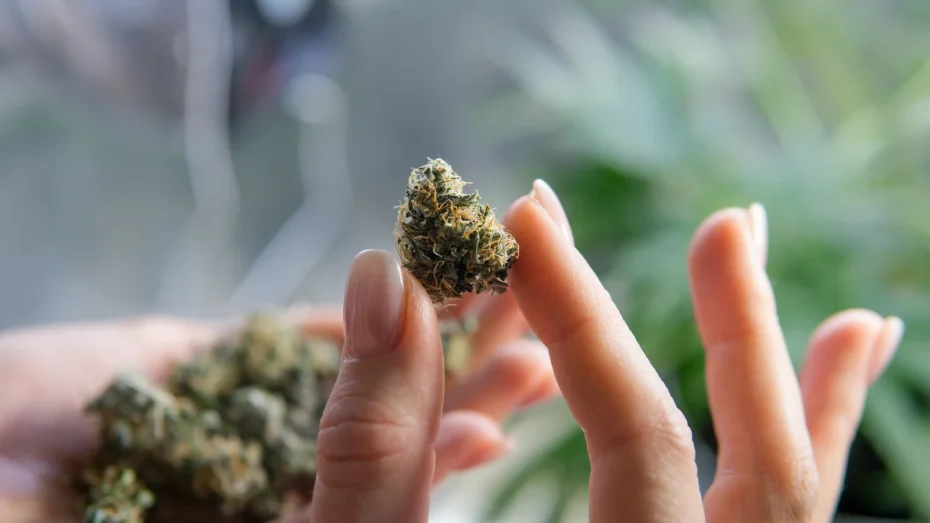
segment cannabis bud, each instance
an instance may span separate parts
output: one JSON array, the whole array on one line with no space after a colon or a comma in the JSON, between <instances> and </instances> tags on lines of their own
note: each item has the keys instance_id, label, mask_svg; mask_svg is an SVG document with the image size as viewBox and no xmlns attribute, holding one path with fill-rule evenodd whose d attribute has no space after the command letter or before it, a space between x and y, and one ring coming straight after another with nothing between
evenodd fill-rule
<instances>
[{"instance_id":1,"label":"cannabis bud","mask_svg":"<svg viewBox=\"0 0 930 523\"><path fill-rule=\"evenodd\" d=\"M459 298L470 291L500 293L507 290L506 276L519 255L519 247L515 240L496 220L490 206L481 204L479 193L465 194L462 189L467 185L452 169L449 164L440 159L431 159L427 164L413 170L409 178L406 196L400 205L396 230L396 246L403 266L421 282L435 304L450 298Z\"/></svg>"},{"instance_id":2,"label":"cannabis bud","mask_svg":"<svg viewBox=\"0 0 930 523\"><path fill-rule=\"evenodd\" d=\"M144 523L149 512L176 505L255 523L279 517L308 500L315 476L316 440L321 415L337 374L341 347L327 339L305 339L297 327L272 315L253 315L236 338L222 342L174 369L164 384L153 383L139 375L118 376L85 410L98 418L102 447L76 483L84 496L84 523Z\"/></svg>"},{"instance_id":3,"label":"cannabis bud","mask_svg":"<svg viewBox=\"0 0 930 523\"><path fill-rule=\"evenodd\" d=\"M139 480L132 469L109 466L100 471L95 470L88 473L85 477L89 491L89 497L92 501L85 507L85 520L94 523L144 523L146 513L154 503L154 496Z\"/></svg>"}]
</instances>

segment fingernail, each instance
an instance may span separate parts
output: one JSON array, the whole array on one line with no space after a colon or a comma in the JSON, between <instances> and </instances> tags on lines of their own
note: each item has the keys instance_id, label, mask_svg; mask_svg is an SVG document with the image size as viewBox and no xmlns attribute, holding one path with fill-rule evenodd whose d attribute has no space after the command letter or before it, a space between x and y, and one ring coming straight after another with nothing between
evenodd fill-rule
<instances>
[{"instance_id":1,"label":"fingernail","mask_svg":"<svg viewBox=\"0 0 930 523\"><path fill-rule=\"evenodd\" d=\"M354 261L347 282L345 302L345 346L346 358L363 358L384 356L393 352L399 342L405 311L406 296L403 277L399 266L390 254L383 251L367 250L359 254Z\"/></svg>"},{"instance_id":2,"label":"fingernail","mask_svg":"<svg viewBox=\"0 0 930 523\"><path fill-rule=\"evenodd\" d=\"M762 264L765 265L767 256L768 238L767 215L764 207L758 203L753 203L747 209L747 214L750 231Z\"/></svg>"},{"instance_id":3,"label":"fingernail","mask_svg":"<svg viewBox=\"0 0 930 523\"><path fill-rule=\"evenodd\" d=\"M462 470L473 468L499 459L513 452L516 448L516 440L509 436L501 439L497 446L487 449L468 457L459 467Z\"/></svg>"},{"instance_id":4,"label":"fingernail","mask_svg":"<svg viewBox=\"0 0 930 523\"><path fill-rule=\"evenodd\" d=\"M882 330L876 342L876 345L873 350L870 366L869 378L872 383L884 372L893 356L896 352L903 337L905 326L902 320L897 317L892 316L885 319Z\"/></svg>"},{"instance_id":5,"label":"fingernail","mask_svg":"<svg viewBox=\"0 0 930 523\"><path fill-rule=\"evenodd\" d=\"M530 196L535 199L562 230L568 239L573 242L573 236L567 216L561 203L558 197L550 185L541 179L538 179L534 181L532 190Z\"/></svg>"}]
</instances>

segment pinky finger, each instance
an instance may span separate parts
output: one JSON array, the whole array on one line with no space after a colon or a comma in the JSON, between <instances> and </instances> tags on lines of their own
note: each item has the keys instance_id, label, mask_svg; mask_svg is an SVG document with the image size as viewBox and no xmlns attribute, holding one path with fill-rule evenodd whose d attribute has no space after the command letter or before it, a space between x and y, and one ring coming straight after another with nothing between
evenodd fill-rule
<instances>
[{"instance_id":1,"label":"pinky finger","mask_svg":"<svg viewBox=\"0 0 930 523\"><path fill-rule=\"evenodd\" d=\"M810 434L820 480L820 492L812 521L816 523L831 521L843 482L850 445L860 422L868 388L875 372L872 367L887 360L895 350L901 337L903 325L898 318L884 319L872 311L857 309L838 313L821 324L812 338L808 355L801 374L801 385L807 423Z\"/></svg>"}]
</instances>

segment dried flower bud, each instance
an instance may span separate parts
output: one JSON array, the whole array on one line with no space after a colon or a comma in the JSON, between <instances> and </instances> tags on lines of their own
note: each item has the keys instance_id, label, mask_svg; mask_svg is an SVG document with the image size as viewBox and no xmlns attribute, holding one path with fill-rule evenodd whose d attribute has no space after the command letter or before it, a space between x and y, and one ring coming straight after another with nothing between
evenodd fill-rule
<instances>
[{"instance_id":1,"label":"dried flower bud","mask_svg":"<svg viewBox=\"0 0 930 523\"><path fill-rule=\"evenodd\" d=\"M144 461L161 451L167 441L179 432L184 432L183 426L196 415L186 403L179 403L174 396L149 384L144 378L134 375L125 375L117 378L101 395L88 405L87 411L99 415L101 433L103 437L106 451L122 459L129 455L135 455L137 462Z\"/></svg>"},{"instance_id":2,"label":"dried flower bud","mask_svg":"<svg viewBox=\"0 0 930 523\"><path fill-rule=\"evenodd\" d=\"M465 293L506 292L506 276L518 256L519 249L515 239L497 222L490 206L481 204L479 193L465 194L462 189L467 185L444 160L436 159L414 170L409 177L406 198L401 202L396 229L396 246L403 266L421 282L435 304L447 299L462 297Z\"/></svg>"},{"instance_id":3,"label":"dried flower bud","mask_svg":"<svg viewBox=\"0 0 930 523\"><path fill-rule=\"evenodd\" d=\"M192 452L188 466L192 473L190 483L194 495L202 499L217 498L220 503L220 513L231 514L243 509L267 487L268 479L262 463L263 453L261 445L257 443L245 443L240 438L215 436L190 445Z\"/></svg>"},{"instance_id":4,"label":"dried flower bud","mask_svg":"<svg viewBox=\"0 0 930 523\"><path fill-rule=\"evenodd\" d=\"M255 387L244 387L237 390L231 395L227 412L227 419L238 427L243 437L253 439L279 440L285 427L286 403L282 398L263 389Z\"/></svg>"},{"instance_id":5,"label":"dried flower bud","mask_svg":"<svg viewBox=\"0 0 930 523\"><path fill-rule=\"evenodd\" d=\"M284 321L270 315L256 315L249 319L242 335L243 357L243 370L246 377L252 382L260 385L279 384L287 372L296 364L300 357L300 349L303 342L298 329Z\"/></svg>"},{"instance_id":6,"label":"dried flower bud","mask_svg":"<svg viewBox=\"0 0 930 523\"><path fill-rule=\"evenodd\" d=\"M89 501L85 508L84 515L84 523L144 523L146 512L154 505L155 497L139 479L131 468L108 466L101 471L95 470L88 471L83 478L88 489L88 496Z\"/></svg>"},{"instance_id":7,"label":"dried flower bud","mask_svg":"<svg viewBox=\"0 0 930 523\"><path fill-rule=\"evenodd\" d=\"M316 439L320 418L338 372L341 347L329 339L305 339L298 327L278 316L265 314L251 317L238 337L225 340L174 369L163 388L140 376L121 376L87 406L87 411L98 418L102 445L78 487L84 492L87 521L95 523L141 523L150 507L152 518L178 503L190 510L238 518L244 521L268 521L279 517L310 496L315 475ZM137 477L148 496L117 487ZM120 478L101 477L96 471L114 469L123 474Z\"/></svg>"},{"instance_id":8,"label":"dried flower bud","mask_svg":"<svg viewBox=\"0 0 930 523\"><path fill-rule=\"evenodd\" d=\"M301 406L312 413L322 406L319 378L338 371L339 346L320 340L304 340L298 327L271 315L254 315L247 324L242 335L242 369L246 383L253 384L282 395L290 402Z\"/></svg>"},{"instance_id":9,"label":"dried flower bud","mask_svg":"<svg viewBox=\"0 0 930 523\"><path fill-rule=\"evenodd\" d=\"M230 393L240 382L242 378L242 371L241 366L237 360L241 354L237 347L230 345L220 345L212 350L199 353L187 363L177 368L168 379L168 387L171 392L180 396L188 397L200 405L209 405L215 408L217 399Z\"/></svg>"}]
</instances>

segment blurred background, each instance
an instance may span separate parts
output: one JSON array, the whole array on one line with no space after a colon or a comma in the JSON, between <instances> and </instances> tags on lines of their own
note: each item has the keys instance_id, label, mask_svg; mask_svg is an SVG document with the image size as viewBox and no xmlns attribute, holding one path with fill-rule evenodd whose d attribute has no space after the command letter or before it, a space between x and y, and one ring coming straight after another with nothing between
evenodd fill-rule
<instances>
[{"instance_id":1,"label":"blurred background","mask_svg":"<svg viewBox=\"0 0 930 523\"><path fill-rule=\"evenodd\" d=\"M444 157L500 212L539 176L550 182L563 199L579 246L603 279L694 427L704 488L713 475L715 443L704 392L702 353L692 321L684 259L690 234L703 218L720 207L762 202L770 215L770 271L792 356L800 363L808 335L823 318L842 308L859 306L902 317L908 328L898 357L872 391L852 454L838 521L929 520L930 516L930 126L930 4L925 0L472 0L468 2L413 0L0 0L0 328L116 317L149 312L218 317L269 304L339 303L350 259L362 248L392 249L392 227L409 171L431 157ZM432 522L584 522L588 468L583 439L559 401L512 420L521 450L503 462L453 479L437 492Z\"/></svg>"}]
</instances>

